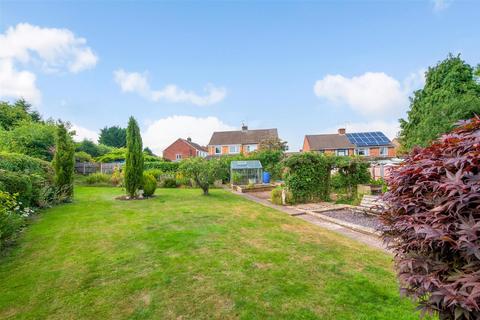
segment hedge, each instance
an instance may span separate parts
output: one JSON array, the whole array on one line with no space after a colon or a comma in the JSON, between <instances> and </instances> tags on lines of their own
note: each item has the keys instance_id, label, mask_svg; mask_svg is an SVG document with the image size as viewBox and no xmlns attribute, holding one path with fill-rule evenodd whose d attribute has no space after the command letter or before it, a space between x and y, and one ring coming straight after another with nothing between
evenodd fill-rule
<instances>
[{"instance_id":1,"label":"hedge","mask_svg":"<svg viewBox=\"0 0 480 320\"><path fill-rule=\"evenodd\" d=\"M0 152L0 169L15 172L21 172L27 174L38 174L46 178L53 178L53 168L49 162L21 154L4 152Z\"/></svg>"},{"instance_id":2,"label":"hedge","mask_svg":"<svg viewBox=\"0 0 480 320\"><path fill-rule=\"evenodd\" d=\"M145 162L144 165L144 170L154 169L158 169L164 172L174 172L178 171L179 167L179 163L177 162L176 162L156 161L154 162Z\"/></svg>"},{"instance_id":3,"label":"hedge","mask_svg":"<svg viewBox=\"0 0 480 320\"><path fill-rule=\"evenodd\" d=\"M283 163L287 171L285 177L285 182L288 189L292 194L293 200L298 203L313 201L325 201L329 200L330 188L330 175L335 162L335 157L322 154L308 152L308 153L295 154L285 159Z\"/></svg>"}]
</instances>

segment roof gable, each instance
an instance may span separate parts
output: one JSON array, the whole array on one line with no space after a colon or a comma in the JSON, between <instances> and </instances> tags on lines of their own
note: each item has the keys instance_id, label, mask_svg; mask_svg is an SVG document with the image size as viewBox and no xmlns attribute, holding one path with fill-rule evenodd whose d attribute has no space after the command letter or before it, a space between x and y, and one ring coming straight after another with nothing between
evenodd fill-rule
<instances>
[{"instance_id":1,"label":"roof gable","mask_svg":"<svg viewBox=\"0 0 480 320\"><path fill-rule=\"evenodd\" d=\"M320 134L318 135L306 135L305 137L307 140L311 150L316 151L326 149L344 149L355 148L355 145L350 142L345 135L333 134Z\"/></svg>"}]
</instances>

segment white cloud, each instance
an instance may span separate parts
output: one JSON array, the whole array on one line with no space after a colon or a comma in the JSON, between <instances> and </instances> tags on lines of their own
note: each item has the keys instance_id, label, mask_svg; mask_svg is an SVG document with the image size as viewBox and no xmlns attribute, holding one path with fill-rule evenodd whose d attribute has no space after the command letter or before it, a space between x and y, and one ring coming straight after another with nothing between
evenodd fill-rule
<instances>
[{"instance_id":1,"label":"white cloud","mask_svg":"<svg viewBox=\"0 0 480 320\"><path fill-rule=\"evenodd\" d=\"M74 140L79 142L85 139L87 139L93 141L93 142L97 142L98 138L98 134L97 132L78 125L76 124L72 124L71 130L74 130L76 133L75 137L74 135Z\"/></svg>"},{"instance_id":2,"label":"white cloud","mask_svg":"<svg viewBox=\"0 0 480 320\"><path fill-rule=\"evenodd\" d=\"M28 71L18 71L13 67L12 62L6 59L0 59L0 98L8 97L9 98L23 98L33 104L39 104L41 101L41 92L36 86L36 75Z\"/></svg>"},{"instance_id":3,"label":"white cloud","mask_svg":"<svg viewBox=\"0 0 480 320\"><path fill-rule=\"evenodd\" d=\"M150 147L156 154L161 155L164 149L177 139L191 137L193 141L199 144L204 145L208 144L212 134L215 131L235 130L235 128L226 124L216 117L199 117L176 115L150 122L146 129L142 134L144 145Z\"/></svg>"},{"instance_id":4,"label":"white cloud","mask_svg":"<svg viewBox=\"0 0 480 320\"><path fill-rule=\"evenodd\" d=\"M7 29L0 37L0 49L1 85L0 98L18 98L22 97L38 105L41 101L41 95L39 90L36 86L36 75L28 70L18 70L19 66L25 68L29 66L38 66L45 72L51 73L66 70L75 73L94 67L99 59L86 44L86 39L77 37L69 29L44 28L25 23L21 23ZM4 84L8 85L6 89Z\"/></svg>"},{"instance_id":5,"label":"white cloud","mask_svg":"<svg viewBox=\"0 0 480 320\"><path fill-rule=\"evenodd\" d=\"M114 80L120 87L123 92L129 92L136 93L146 99L156 102L162 100L177 103L186 102L201 106L214 104L223 100L226 96L227 92L224 87L217 87L211 84L206 85L204 89L206 95L200 95L194 92L184 90L173 84L166 85L163 89L157 90L151 89L146 74L142 74L137 72L127 72L122 69L114 71Z\"/></svg>"},{"instance_id":6,"label":"white cloud","mask_svg":"<svg viewBox=\"0 0 480 320\"><path fill-rule=\"evenodd\" d=\"M314 89L314 93L318 96L336 104L343 104L347 105L353 110L365 115L378 116L395 113L402 109L404 110L408 105L408 97L411 93L413 86L418 86L421 81L420 76L416 73L410 75L402 84L396 79L382 72L367 72L361 75L350 78L339 75L327 75L322 79L315 82Z\"/></svg>"},{"instance_id":7,"label":"white cloud","mask_svg":"<svg viewBox=\"0 0 480 320\"><path fill-rule=\"evenodd\" d=\"M433 9L435 12L439 12L444 10L448 8L451 4L454 1L452 0L431 0L432 3L433 1Z\"/></svg>"},{"instance_id":8,"label":"white cloud","mask_svg":"<svg viewBox=\"0 0 480 320\"><path fill-rule=\"evenodd\" d=\"M387 121L379 120L377 121L370 121L364 122L348 123L345 125L347 133L358 132L362 132L381 131L391 140L395 138L400 130L400 125L397 120ZM344 127L340 126L338 127L331 127L324 132L328 133L336 133L339 127Z\"/></svg>"}]
</instances>

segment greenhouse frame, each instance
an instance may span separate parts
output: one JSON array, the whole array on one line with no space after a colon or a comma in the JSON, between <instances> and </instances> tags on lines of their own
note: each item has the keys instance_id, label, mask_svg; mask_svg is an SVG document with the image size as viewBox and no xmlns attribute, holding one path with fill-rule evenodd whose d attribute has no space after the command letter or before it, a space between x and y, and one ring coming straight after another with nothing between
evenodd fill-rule
<instances>
[{"instance_id":1,"label":"greenhouse frame","mask_svg":"<svg viewBox=\"0 0 480 320\"><path fill-rule=\"evenodd\" d=\"M230 181L232 185L237 185L260 184L264 181L262 179L263 171L262 163L258 160L247 160L245 161L232 161L230 165Z\"/></svg>"}]
</instances>

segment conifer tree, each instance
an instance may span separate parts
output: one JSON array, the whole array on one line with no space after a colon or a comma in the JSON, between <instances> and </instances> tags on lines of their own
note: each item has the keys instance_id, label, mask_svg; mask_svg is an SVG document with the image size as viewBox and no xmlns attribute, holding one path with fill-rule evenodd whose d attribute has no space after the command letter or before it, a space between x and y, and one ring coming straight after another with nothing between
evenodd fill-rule
<instances>
[{"instance_id":1,"label":"conifer tree","mask_svg":"<svg viewBox=\"0 0 480 320\"><path fill-rule=\"evenodd\" d=\"M139 127L137 121L132 117L130 117L127 129L127 148L125 170L125 186L127 193L130 197L134 197L137 193L137 190L142 186L143 178L143 168L144 164L142 148L142 140Z\"/></svg>"},{"instance_id":2,"label":"conifer tree","mask_svg":"<svg viewBox=\"0 0 480 320\"><path fill-rule=\"evenodd\" d=\"M60 122L57 127L55 145L55 153L53 161L53 164L55 172L55 183L61 194L69 200L73 197L74 158L75 148L72 138L68 132L67 127L63 122Z\"/></svg>"}]
</instances>

